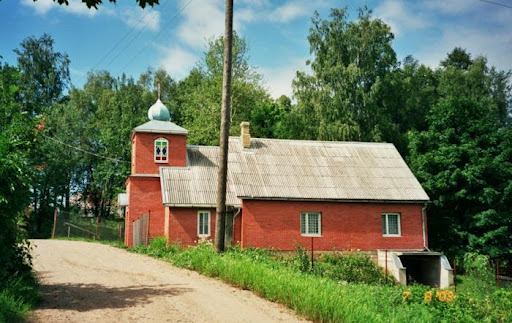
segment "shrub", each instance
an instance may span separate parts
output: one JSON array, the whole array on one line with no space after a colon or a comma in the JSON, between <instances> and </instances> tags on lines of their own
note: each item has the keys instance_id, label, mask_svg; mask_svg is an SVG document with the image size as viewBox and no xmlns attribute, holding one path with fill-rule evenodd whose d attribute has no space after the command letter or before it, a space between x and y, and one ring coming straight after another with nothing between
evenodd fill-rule
<instances>
[{"instance_id":1,"label":"shrub","mask_svg":"<svg viewBox=\"0 0 512 323\"><path fill-rule=\"evenodd\" d=\"M335 280L347 282L354 282L370 284L382 284L389 283L394 284L394 279L391 277L387 277L381 268L373 262L369 255L361 252L354 252L346 253L336 252L333 254L323 254L315 264L314 271L315 274Z\"/></svg>"}]
</instances>

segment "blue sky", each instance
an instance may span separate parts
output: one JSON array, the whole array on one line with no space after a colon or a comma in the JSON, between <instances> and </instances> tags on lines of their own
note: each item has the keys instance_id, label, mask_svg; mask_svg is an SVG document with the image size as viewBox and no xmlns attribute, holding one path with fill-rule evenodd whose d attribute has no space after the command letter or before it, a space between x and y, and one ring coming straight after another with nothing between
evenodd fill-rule
<instances>
[{"instance_id":1,"label":"blue sky","mask_svg":"<svg viewBox=\"0 0 512 323\"><path fill-rule=\"evenodd\" d=\"M382 19L390 25L395 36L393 46L400 60L410 54L433 68L456 46L466 48L473 56L486 55L490 64L505 70L512 69L512 7L512 0L492 0L506 6L501 6L478 0L430 0L426 1L382 0L355 1L303 0L272 1L268 0L235 0L234 20L235 28L248 42L250 49L250 63L264 76L265 84L272 96L277 97L282 94L291 95L291 82L297 70L306 70L305 61L309 58L308 31L314 10L318 10L323 18L328 16L329 8L347 6L351 13L350 18L356 18L356 9L365 4L374 10L374 16ZM206 40L223 34L224 14L224 0L161 0L161 5L143 10L136 6L135 0L121 0L115 5L106 2L96 10L90 10L78 0L70 0L70 6L59 6L51 0L2 0L0 4L0 53L5 63L16 64L16 57L13 51L23 39L29 36L39 36L45 32L51 34L55 40L57 50L68 53L71 61L70 68L72 83L79 88L84 84L87 71L105 69L116 75L123 73L136 77L150 66L165 68L174 79L184 78L204 53Z\"/></svg>"}]
</instances>

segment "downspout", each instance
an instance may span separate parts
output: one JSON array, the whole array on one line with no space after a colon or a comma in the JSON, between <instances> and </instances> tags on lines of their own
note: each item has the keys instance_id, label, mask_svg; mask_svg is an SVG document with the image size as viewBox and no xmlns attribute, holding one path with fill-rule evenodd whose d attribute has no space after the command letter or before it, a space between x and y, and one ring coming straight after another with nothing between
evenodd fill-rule
<instances>
[{"instance_id":1,"label":"downspout","mask_svg":"<svg viewBox=\"0 0 512 323\"><path fill-rule=\"evenodd\" d=\"M425 251L430 251L427 245L426 240L426 229L425 220L426 202L424 206L421 210L422 222L423 246Z\"/></svg>"}]
</instances>

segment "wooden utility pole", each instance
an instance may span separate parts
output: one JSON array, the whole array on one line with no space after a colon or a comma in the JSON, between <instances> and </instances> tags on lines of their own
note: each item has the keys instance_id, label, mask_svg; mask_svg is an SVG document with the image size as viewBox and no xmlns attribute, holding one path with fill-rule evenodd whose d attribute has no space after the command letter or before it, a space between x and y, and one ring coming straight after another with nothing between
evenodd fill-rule
<instances>
[{"instance_id":1,"label":"wooden utility pole","mask_svg":"<svg viewBox=\"0 0 512 323\"><path fill-rule=\"evenodd\" d=\"M223 74L222 105L220 133L220 144L219 163L217 193L216 221L215 240L215 247L217 252L223 252L225 248L225 225L226 203L227 170L228 158L228 141L230 125L231 82L232 58L232 48L233 4L233 0L226 0L225 3L226 8L225 17L224 51Z\"/></svg>"}]
</instances>

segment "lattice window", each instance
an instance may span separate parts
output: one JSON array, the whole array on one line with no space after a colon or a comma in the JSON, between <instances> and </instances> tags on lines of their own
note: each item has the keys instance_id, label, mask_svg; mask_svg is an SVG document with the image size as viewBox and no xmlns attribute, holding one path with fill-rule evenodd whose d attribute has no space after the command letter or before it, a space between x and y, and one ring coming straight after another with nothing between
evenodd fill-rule
<instances>
[{"instance_id":1,"label":"lattice window","mask_svg":"<svg viewBox=\"0 0 512 323\"><path fill-rule=\"evenodd\" d=\"M401 236L400 215L401 214L395 213L385 213L381 215L382 219L382 232L383 236Z\"/></svg>"},{"instance_id":2,"label":"lattice window","mask_svg":"<svg viewBox=\"0 0 512 323\"><path fill-rule=\"evenodd\" d=\"M167 163L168 159L168 140L164 138L159 138L154 141L154 161L157 163Z\"/></svg>"},{"instance_id":3,"label":"lattice window","mask_svg":"<svg viewBox=\"0 0 512 323\"><path fill-rule=\"evenodd\" d=\"M302 212L300 216L301 236L321 236L321 213L317 212Z\"/></svg>"}]
</instances>

